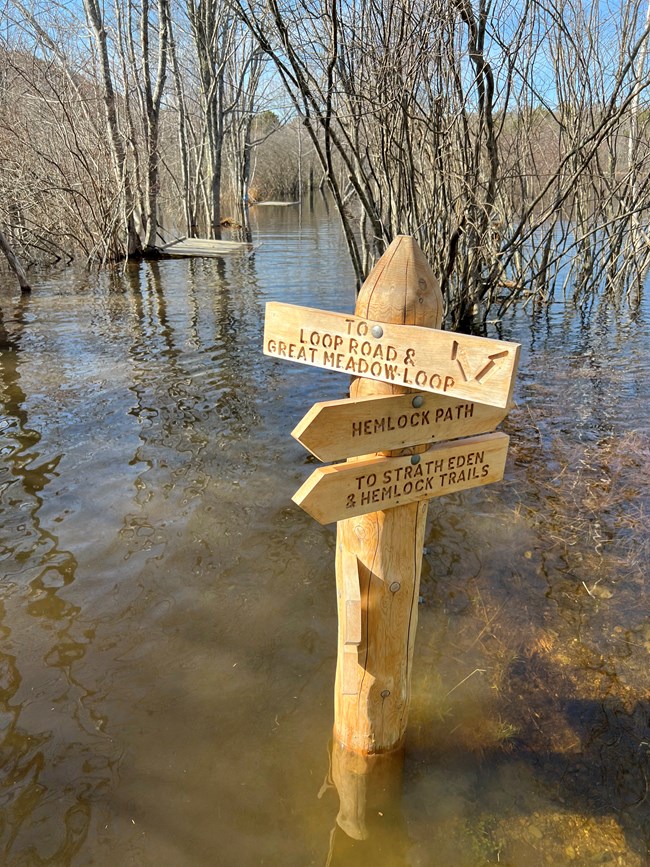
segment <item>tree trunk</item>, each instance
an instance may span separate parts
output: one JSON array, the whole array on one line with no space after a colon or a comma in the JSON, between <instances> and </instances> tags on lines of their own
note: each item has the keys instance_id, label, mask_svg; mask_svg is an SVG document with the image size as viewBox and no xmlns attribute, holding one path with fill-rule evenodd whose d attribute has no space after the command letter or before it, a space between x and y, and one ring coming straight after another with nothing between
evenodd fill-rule
<instances>
[{"instance_id":1,"label":"tree trunk","mask_svg":"<svg viewBox=\"0 0 650 867\"><path fill-rule=\"evenodd\" d=\"M31 286L29 282L25 271L16 255L13 251L3 232L0 229L0 247L6 258L11 269L16 275L22 292L28 293L31 292Z\"/></svg>"},{"instance_id":2,"label":"tree trunk","mask_svg":"<svg viewBox=\"0 0 650 867\"><path fill-rule=\"evenodd\" d=\"M134 196L126 158L126 148L119 127L115 92L112 79L106 32L101 10L97 0L84 0L84 6L88 20L94 35L100 60L107 125L115 166L118 185L124 189L124 218L126 234L127 256L137 255L142 252L141 240L135 226L134 211Z\"/></svg>"}]
</instances>

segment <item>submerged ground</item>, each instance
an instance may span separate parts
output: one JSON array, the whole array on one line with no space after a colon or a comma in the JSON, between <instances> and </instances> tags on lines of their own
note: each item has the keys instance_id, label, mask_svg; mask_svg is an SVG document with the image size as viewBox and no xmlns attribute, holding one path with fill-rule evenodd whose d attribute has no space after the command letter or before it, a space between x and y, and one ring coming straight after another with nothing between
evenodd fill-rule
<instances>
[{"instance_id":1,"label":"submerged ground","mask_svg":"<svg viewBox=\"0 0 650 867\"><path fill-rule=\"evenodd\" d=\"M648 572L650 431L648 305L634 313L598 307L583 319L559 300L543 313L521 310L501 324L501 335L524 345L514 409L504 424L512 442L504 483L432 501L429 510L403 798L395 816L375 817L370 841L355 844L333 828L338 802L332 789L317 797L327 773L336 643L333 527L320 527L289 499L315 463L288 434L314 401L346 396L346 377L265 359L260 348L265 301L274 299L347 312L354 308L353 281L336 227L322 209L268 209L258 219L259 250L252 257L151 263L100 276L70 271L37 280L31 299L5 290L0 303L5 332L0 349L0 631L0 849L5 865L273 865L340 864L427 865L648 864L650 744Z\"/></svg>"}]
</instances>

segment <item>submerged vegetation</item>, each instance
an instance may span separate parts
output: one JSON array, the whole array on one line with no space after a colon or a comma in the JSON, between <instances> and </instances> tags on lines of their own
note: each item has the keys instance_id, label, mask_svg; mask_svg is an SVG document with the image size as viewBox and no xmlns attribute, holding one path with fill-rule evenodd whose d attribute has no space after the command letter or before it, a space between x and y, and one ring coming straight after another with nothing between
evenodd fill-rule
<instances>
[{"instance_id":1,"label":"submerged vegetation","mask_svg":"<svg viewBox=\"0 0 650 867\"><path fill-rule=\"evenodd\" d=\"M650 260L648 221L650 198L648 5L637 0L620 4L494 0L473 5L469 0L361 0L327 3L244 0L175 3L169 0L45 6L30 0L7 0L0 44L0 158L2 162L0 228L28 262L40 256L66 261L76 255L102 262L154 252L157 245L177 235L220 237L223 215L246 228L250 196L295 199L307 189L328 189L338 210L358 284L397 233L414 234L441 279L449 326L460 329L501 315L515 299L546 303L558 290L582 306L598 293L637 305Z\"/></svg>"},{"instance_id":2,"label":"submerged vegetation","mask_svg":"<svg viewBox=\"0 0 650 867\"><path fill-rule=\"evenodd\" d=\"M542 389L532 381L524 404L509 415L514 476L505 492L495 493L489 510L508 515L508 564L491 551L493 522L474 519L471 539L466 532L465 504L441 503L427 542L422 588L425 646L416 703L409 747L415 763L433 749L447 776L470 777L461 793L481 809L464 824L447 827L456 848L473 851L466 864L596 864L646 865L650 842L649 806L650 752L648 745L647 655L650 649L645 583L650 552L647 528L650 440L646 428L625 431L616 413L608 424L608 405L617 387L624 398L630 385L629 373L589 370L589 362L577 361L570 370L554 372L558 398L563 392L568 406L544 406ZM593 388L603 392L602 410L587 422L575 410L588 408ZM455 662L453 677L445 682L437 673L441 646ZM507 799L515 780L530 780L525 799ZM468 756L474 756L473 775L467 772ZM475 556L467 558L468 544Z\"/></svg>"},{"instance_id":3,"label":"submerged vegetation","mask_svg":"<svg viewBox=\"0 0 650 867\"><path fill-rule=\"evenodd\" d=\"M128 264L91 273L73 267L47 276L35 298L11 299L0 331L4 445L0 470L3 657L3 809L0 847L7 865L79 862L196 865L258 863L323 864L337 810L333 792L316 798L327 764L336 637L333 534L288 505L290 496L314 461L287 442L288 421L300 418L310 401L343 397L344 380L311 370L286 378L259 352L264 301L269 297L337 310L349 301L350 268L341 233L325 212L326 201L309 208L260 209L259 226L268 239L254 256ZM505 482L432 501L425 542L412 709L398 815L376 813L366 854L341 830L343 856L330 864L557 865L645 867L650 840L647 662L650 640L646 579L648 556L648 370L645 298L636 324L609 304L578 317L569 303L507 312L503 332L522 343L523 363L506 428L513 441Z\"/></svg>"}]
</instances>

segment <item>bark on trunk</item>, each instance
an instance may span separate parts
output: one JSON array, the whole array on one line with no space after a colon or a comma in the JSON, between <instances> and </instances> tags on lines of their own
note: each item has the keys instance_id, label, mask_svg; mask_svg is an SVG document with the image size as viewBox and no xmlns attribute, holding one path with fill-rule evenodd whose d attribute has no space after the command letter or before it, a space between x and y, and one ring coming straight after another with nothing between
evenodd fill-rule
<instances>
[{"instance_id":1,"label":"bark on trunk","mask_svg":"<svg viewBox=\"0 0 650 867\"><path fill-rule=\"evenodd\" d=\"M28 293L31 292L31 286L29 282L25 271L17 256L13 251L3 232L0 229L0 248L4 254L12 271L16 274L22 292Z\"/></svg>"}]
</instances>

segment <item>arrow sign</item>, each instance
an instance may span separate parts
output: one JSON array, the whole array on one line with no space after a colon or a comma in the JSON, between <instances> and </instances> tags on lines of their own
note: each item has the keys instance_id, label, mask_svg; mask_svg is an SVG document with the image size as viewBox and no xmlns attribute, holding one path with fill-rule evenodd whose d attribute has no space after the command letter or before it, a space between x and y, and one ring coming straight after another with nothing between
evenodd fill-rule
<instances>
[{"instance_id":1,"label":"arrow sign","mask_svg":"<svg viewBox=\"0 0 650 867\"><path fill-rule=\"evenodd\" d=\"M435 394L412 394L376 396L316 403L292 432L292 436L320 460L324 462L407 447L413 445L460 438L494 430L507 414L508 410Z\"/></svg>"},{"instance_id":2,"label":"arrow sign","mask_svg":"<svg viewBox=\"0 0 650 867\"><path fill-rule=\"evenodd\" d=\"M319 468L313 472L293 497L293 501L321 523L325 524L368 513L435 497L502 480L509 439L508 435L498 432L433 446L423 454L386 458L380 457Z\"/></svg>"},{"instance_id":3,"label":"arrow sign","mask_svg":"<svg viewBox=\"0 0 650 867\"><path fill-rule=\"evenodd\" d=\"M264 353L274 357L430 392L505 408L509 405L520 349L519 344L453 333L411 325L398 325L375 322L355 316L269 301L266 306L264 341Z\"/></svg>"}]
</instances>

